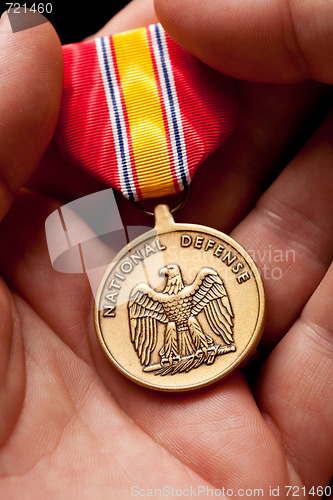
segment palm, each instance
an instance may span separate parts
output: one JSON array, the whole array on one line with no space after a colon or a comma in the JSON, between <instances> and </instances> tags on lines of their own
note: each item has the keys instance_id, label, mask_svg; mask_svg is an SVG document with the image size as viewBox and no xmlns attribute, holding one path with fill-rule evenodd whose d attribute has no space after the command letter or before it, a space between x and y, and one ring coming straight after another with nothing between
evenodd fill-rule
<instances>
[{"instance_id":1,"label":"palm","mask_svg":"<svg viewBox=\"0 0 333 500\"><path fill-rule=\"evenodd\" d=\"M308 85L284 89L268 88L265 95L260 87L243 85L246 103L238 131L224 148L201 170L190 203L181 215L182 219L234 231L235 239L254 252L260 251L259 266L272 265L269 255L276 250L294 250L292 262L282 258L278 265L282 273L281 280L267 277L268 321L262 344L268 358L258 373L238 371L211 388L188 394L160 394L135 386L113 370L102 353L95 337L91 314L93 299L86 276L61 274L52 270L45 241L44 219L59 205L55 198L35 191L51 192L64 201L97 189L97 185L66 165L51 149L32 182L30 191L21 192L1 226L2 245L0 260L2 274L12 293L2 286L0 296L2 314L0 364L0 393L3 418L0 434L1 451L0 456L1 490L6 498L24 498L29 490L34 498L45 497L46 492L66 498L128 498L140 488L146 491L165 486L182 489L202 487L233 489L262 489L267 499L271 488L280 487L280 496L286 496L286 485L309 487L328 484L331 470L330 455L329 388L331 372L329 334L333 328L330 300L333 278L332 270L326 271L332 256L332 200L330 190L332 183L332 151L329 147L329 122L322 127L302 155L288 166L267 191L256 208L249 212L254 202L277 174L269 152L287 150L300 121L317 101L321 89ZM284 102L285 108L267 130L266 113L273 96L277 106ZM288 122L283 134L277 134L290 112L291 105L297 119ZM133 223L134 212L126 202L122 202L125 217ZM265 104L260 112L252 110L258 96ZM248 178L246 167L256 164L256 174ZM218 191L210 185L212 176L221 183ZM69 187L79 183L83 187L75 191ZM220 158L225 159L223 170L219 165ZM311 189L316 178L316 190Z\"/></svg>"}]
</instances>

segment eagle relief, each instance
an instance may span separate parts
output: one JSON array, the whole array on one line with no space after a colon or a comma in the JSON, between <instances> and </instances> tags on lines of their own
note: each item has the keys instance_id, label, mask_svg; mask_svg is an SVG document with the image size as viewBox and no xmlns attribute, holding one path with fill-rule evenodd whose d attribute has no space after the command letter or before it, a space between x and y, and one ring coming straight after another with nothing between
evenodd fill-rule
<instances>
[{"instance_id":1,"label":"eagle relief","mask_svg":"<svg viewBox=\"0 0 333 500\"><path fill-rule=\"evenodd\" d=\"M207 267L202 269L191 284L185 284L179 266L175 264L170 264L160 269L159 274L166 279L164 288L162 292L157 291L146 283L141 283L134 287L130 295L128 306L131 340L135 350L145 372L153 372L157 375L171 375L187 372L198 367L204 363L208 365L213 364L217 356L236 351L233 332L234 318L233 310L224 284L219 274L213 269ZM159 351L160 363L151 364L151 356L157 345L158 329L159 324L163 325L163 344ZM210 332L206 331L199 319L200 313L204 313Z\"/></svg>"}]
</instances>

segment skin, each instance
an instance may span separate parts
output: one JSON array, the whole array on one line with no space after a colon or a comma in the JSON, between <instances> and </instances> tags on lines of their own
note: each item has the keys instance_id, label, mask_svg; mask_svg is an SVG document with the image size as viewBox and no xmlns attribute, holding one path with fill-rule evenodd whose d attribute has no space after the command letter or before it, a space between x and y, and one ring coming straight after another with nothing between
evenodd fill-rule
<instances>
[{"instance_id":1,"label":"skin","mask_svg":"<svg viewBox=\"0 0 333 500\"><path fill-rule=\"evenodd\" d=\"M156 12L172 36L204 61L239 79L240 122L232 137L197 173L189 203L179 215L179 220L201 223L226 231L257 256L260 270L277 265L269 261L268 251L292 251L293 260L279 262L280 280L266 276L267 324L257 362L244 372L238 370L211 388L188 394L162 394L139 388L114 371L97 344L92 322L93 299L86 276L57 273L52 269L45 240L45 218L62 204L104 187L61 159L52 141L60 100L62 80L61 46L49 23L12 35L6 15L0 21L0 117L0 239L0 269L3 279L0 283L0 487L4 498L129 499L132 486L155 489L167 485L183 489L193 487L263 489L265 498L270 498L269 489L280 487L280 498L287 498L287 485L293 485L305 499L310 488L329 484L332 472L332 357L333 223L332 114L322 117L331 91L327 84L332 84L333 8L329 2L318 2L315 12L311 0L262 2L253 0L236 4L232 0L203 2L184 0L157 1ZM108 34L156 21L152 2L136 0L107 24L100 34ZM127 201L118 199L125 223L148 224Z\"/></svg>"}]
</instances>

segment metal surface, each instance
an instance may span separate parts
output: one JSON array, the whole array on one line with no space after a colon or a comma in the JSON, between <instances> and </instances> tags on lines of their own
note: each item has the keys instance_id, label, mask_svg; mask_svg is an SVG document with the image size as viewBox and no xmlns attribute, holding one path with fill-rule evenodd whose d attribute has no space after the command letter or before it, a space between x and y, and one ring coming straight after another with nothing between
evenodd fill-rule
<instances>
[{"instance_id":1,"label":"metal surface","mask_svg":"<svg viewBox=\"0 0 333 500\"><path fill-rule=\"evenodd\" d=\"M222 378L243 362L257 345L262 334L264 322L264 292L261 277L253 261L244 249L227 235L201 225L175 223L167 205L158 205L155 209L155 229L149 231L132 242L118 254L107 270L100 285L95 304L95 325L98 338L108 358L126 376L145 387L165 391L184 391L203 387Z\"/></svg>"}]
</instances>

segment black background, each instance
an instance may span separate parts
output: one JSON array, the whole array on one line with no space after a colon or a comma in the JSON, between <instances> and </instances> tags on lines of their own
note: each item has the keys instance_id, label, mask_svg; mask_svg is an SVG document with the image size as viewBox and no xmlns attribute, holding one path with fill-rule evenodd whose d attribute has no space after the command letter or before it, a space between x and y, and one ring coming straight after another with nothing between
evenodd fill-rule
<instances>
[{"instance_id":1,"label":"black background","mask_svg":"<svg viewBox=\"0 0 333 500\"><path fill-rule=\"evenodd\" d=\"M62 44L77 42L94 33L104 26L110 18L129 2L129 0L109 0L103 1L97 0L91 1L67 0L37 0L35 3L31 0L21 0L12 3L19 3L22 7L25 2L28 9L33 3L38 6L38 3L44 4L48 3L52 4L52 14L44 14L49 21L53 24L60 38ZM8 9L7 0L0 0L0 9L1 13Z\"/></svg>"}]
</instances>

